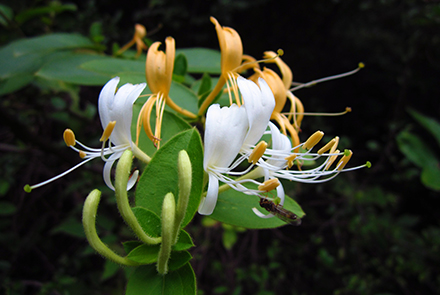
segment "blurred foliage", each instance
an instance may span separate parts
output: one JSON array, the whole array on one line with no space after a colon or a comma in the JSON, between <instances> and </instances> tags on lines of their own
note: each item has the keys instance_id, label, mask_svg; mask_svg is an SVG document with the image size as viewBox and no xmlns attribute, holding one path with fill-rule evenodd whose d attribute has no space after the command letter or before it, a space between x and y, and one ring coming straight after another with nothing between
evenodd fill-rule
<instances>
[{"instance_id":1,"label":"blurred foliage","mask_svg":"<svg viewBox=\"0 0 440 295\"><path fill-rule=\"evenodd\" d=\"M440 111L438 79L440 75L440 1L384 0L295 2L275 5L266 1L191 1L136 1L129 7L116 1L6 1L0 5L0 44L4 46L23 37L35 37L50 33L77 33L88 37L89 49L110 54L131 38L134 22L142 23L153 33L147 37L158 41L171 34L179 47L204 46L219 49L209 16L214 15L224 24L237 30L243 39L245 53L256 56L265 50L285 49L285 62L293 67L294 79L306 81L351 69L360 61L366 62L366 69L352 77L319 85L296 93L304 102L306 111L339 111L349 105L354 112L341 118L307 117L303 126L304 133L318 129L347 138L360 163L370 160L374 168L344 175L320 186L285 184L286 192L300 201L306 214L301 227L288 226L273 230L242 230L217 223L205 224L199 216L187 227L197 246L191 252L200 294L438 294L440 283L439 257L440 231L438 216L438 178L424 182L423 171L432 164L438 169L438 125ZM82 87L68 82L55 84L30 79L20 90L6 93L0 97L0 223L1 229L0 280L5 294L123 294L130 268L122 269L96 255L86 242L81 229L81 206L92 184L101 183L102 163L94 162L79 171L26 196L22 185L46 179L73 166L79 160L66 150L60 134L68 127L87 143L99 138L101 129L95 107L99 91L98 87ZM131 238L122 222L107 188L100 187L104 194L98 216L99 234L110 247L123 251L122 242Z\"/></svg>"}]
</instances>

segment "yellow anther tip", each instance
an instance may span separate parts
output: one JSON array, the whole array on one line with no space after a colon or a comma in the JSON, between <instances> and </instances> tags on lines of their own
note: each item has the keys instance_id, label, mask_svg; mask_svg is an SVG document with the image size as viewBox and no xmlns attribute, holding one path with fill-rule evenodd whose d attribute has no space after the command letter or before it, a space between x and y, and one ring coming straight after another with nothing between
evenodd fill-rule
<instances>
[{"instance_id":1,"label":"yellow anther tip","mask_svg":"<svg viewBox=\"0 0 440 295\"><path fill-rule=\"evenodd\" d=\"M103 133L100 139L101 142L106 141L108 140L111 134L112 133L116 123L116 121L112 121L108 123L108 124L103 132Z\"/></svg>"},{"instance_id":2,"label":"yellow anther tip","mask_svg":"<svg viewBox=\"0 0 440 295\"><path fill-rule=\"evenodd\" d=\"M85 158L87 154L83 151L79 151L79 154L80 158L84 159Z\"/></svg>"},{"instance_id":3,"label":"yellow anther tip","mask_svg":"<svg viewBox=\"0 0 440 295\"><path fill-rule=\"evenodd\" d=\"M367 168L371 168L372 165L371 162L367 161L365 165Z\"/></svg>"},{"instance_id":4,"label":"yellow anther tip","mask_svg":"<svg viewBox=\"0 0 440 295\"><path fill-rule=\"evenodd\" d=\"M266 192L268 192L274 189L280 185L280 183L278 179L277 178L273 178L266 181L262 184L258 186L258 190Z\"/></svg>"},{"instance_id":5,"label":"yellow anther tip","mask_svg":"<svg viewBox=\"0 0 440 295\"><path fill-rule=\"evenodd\" d=\"M263 155L267 148L267 144L265 141L261 141L253 150L248 159L249 164L250 163L252 163L255 165L258 161Z\"/></svg>"},{"instance_id":6,"label":"yellow anther tip","mask_svg":"<svg viewBox=\"0 0 440 295\"><path fill-rule=\"evenodd\" d=\"M358 68L362 69L363 68L365 67L365 64L361 62L358 64Z\"/></svg>"},{"instance_id":7,"label":"yellow anther tip","mask_svg":"<svg viewBox=\"0 0 440 295\"><path fill-rule=\"evenodd\" d=\"M351 112L352 111L351 107L346 107L345 111L347 112Z\"/></svg>"},{"instance_id":8,"label":"yellow anther tip","mask_svg":"<svg viewBox=\"0 0 440 295\"><path fill-rule=\"evenodd\" d=\"M26 184L23 189L25 189L23 190L27 193L30 193L32 190L31 186L27 184Z\"/></svg>"},{"instance_id":9,"label":"yellow anther tip","mask_svg":"<svg viewBox=\"0 0 440 295\"><path fill-rule=\"evenodd\" d=\"M76 140L75 142L75 137L74 132L70 129L66 129L63 134L63 137L64 141L68 147L73 146L75 146Z\"/></svg>"},{"instance_id":10,"label":"yellow anther tip","mask_svg":"<svg viewBox=\"0 0 440 295\"><path fill-rule=\"evenodd\" d=\"M303 147L305 149L310 149L314 146L321 140L324 135L325 134L321 131L316 131L315 133L310 136L304 144Z\"/></svg>"}]
</instances>

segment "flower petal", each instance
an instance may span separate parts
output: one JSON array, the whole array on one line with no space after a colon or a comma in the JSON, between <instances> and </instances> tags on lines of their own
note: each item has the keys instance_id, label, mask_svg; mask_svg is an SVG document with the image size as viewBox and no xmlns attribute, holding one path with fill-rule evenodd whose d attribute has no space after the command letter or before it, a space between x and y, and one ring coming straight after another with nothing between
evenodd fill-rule
<instances>
[{"instance_id":1,"label":"flower petal","mask_svg":"<svg viewBox=\"0 0 440 295\"><path fill-rule=\"evenodd\" d=\"M213 212L217 202L218 196L219 182L217 178L213 174L209 174L209 179L208 188L206 196L202 199L198 210L199 214L204 215L209 215Z\"/></svg>"},{"instance_id":2,"label":"flower petal","mask_svg":"<svg viewBox=\"0 0 440 295\"><path fill-rule=\"evenodd\" d=\"M204 169L209 172L208 170L208 166L222 167L228 167L237 155L243 143L244 137L248 128L247 116L245 109L234 104L232 106L220 108L219 104L214 104L209 107L206 118L205 129Z\"/></svg>"},{"instance_id":3,"label":"flower petal","mask_svg":"<svg viewBox=\"0 0 440 295\"><path fill-rule=\"evenodd\" d=\"M258 82L260 86L251 81L239 76L237 79L238 86L242 95L248 118L249 124L249 129L243 144L253 146L261 138L267 127L270 117L275 106L275 100L271 90L267 84L263 79L259 78Z\"/></svg>"},{"instance_id":4,"label":"flower petal","mask_svg":"<svg viewBox=\"0 0 440 295\"><path fill-rule=\"evenodd\" d=\"M142 92L145 87L146 87L146 83L136 84L137 85L127 84L123 85L117 92L115 96L113 105L110 111L110 118L112 121L116 121L115 129L113 131L111 138L112 142L116 145L125 144L131 144L131 128L133 112L133 104Z\"/></svg>"},{"instance_id":5,"label":"flower petal","mask_svg":"<svg viewBox=\"0 0 440 295\"><path fill-rule=\"evenodd\" d=\"M98 109L102 127L105 129L110 121L111 121L110 116L110 110L112 107L114 99L116 88L118 84L120 79L119 77L115 77L107 82L104 86L100 93L98 100Z\"/></svg>"}]
</instances>

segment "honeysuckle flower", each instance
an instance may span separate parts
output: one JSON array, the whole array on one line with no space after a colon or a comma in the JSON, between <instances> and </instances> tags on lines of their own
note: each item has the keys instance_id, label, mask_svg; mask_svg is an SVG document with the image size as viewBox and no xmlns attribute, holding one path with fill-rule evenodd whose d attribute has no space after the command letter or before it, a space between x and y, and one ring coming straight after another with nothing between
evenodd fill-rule
<instances>
[{"instance_id":1,"label":"honeysuckle flower","mask_svg":"<svg viewBox=\"0 0 440 295\"><path fill-rule=\"evenodd\" d=\"M148 46L144 43L143 38L146 36L147 32L144 26L140 24L136 24L135 26L135 30L133 38L130 41L117 51L116 55L120 55L121 54L132 46L136 44L136 48L137 52L135 58L139 57L142 52L142 50L147 50Z\"/></svg>"},{"instance_id":2,"label":"honeysuckle flower","mask_svg":"<svg viewBox=\"0 0 440 295\"><path fill-rule=\"evenodd\" d=\"M268 50L264 55L264 63L276 63L278 66L282 74L282 78L271 69L265 68L261 71L257 65L254 69L255 73L250 79L255 80L260 77L266 80L274 94L276 105L272 114L271 119L275 120L279 125L283 133L287 134L288 131L294 145L298 145L300 143L298 135L298 131L303 117L304 108L300 100L289 91L292 83L292 72L288 66L284 63L277 53ZM288 98L291 103L291 108L288 116L284 115L282 112ZM293 124L290 122L293 117Z\"/></svg>"},{"instance_id":3,"label":"honeysuckle flower","mask_svg":"<svg viewBox=\"0 0 440 295\"><path fill-rule=\"evenodd\" d=\"M208 109L205 125L205 132L204 169L208 174L209 179L208 188L206 196L202 201L199 207L199 214L208 215L212 213L215 207L217 200L219 188L219 181L225 183L231 187L246 194L260 195L264 191L265 187L261 187L257 190L247 188L241 183L251 182L261 186L264 184L251 179L233 179L228 175L242 175L250 171L234 172L232 170L249 157L256 143L266 131L273 108L275 104L272 92L266 82L261 79L258 81L260 86L249 80L239 77L237 79L238 86L243 98L243 105L240 107L234 103L229 107L220 108L218 104L211 105ZM236 160L235 159L240 152L243 155ZM229 148L224 148L226 143Z\"/></svg>"},{"instance_id":4,"label":"honeysuckle flower","mask_svg":"<svg viewBox=\"0 0 440 295\"><path fill-rule=\"evenodd\" d=\"M158 146L160 138L163 112L166 104L175 111L190 118L196 118L196 115L180 107L170 98L169 93L171 87L175 56L175 40L171 37L167 37L165 41L166 47L165 53L158 49L162 42L156 42L151 45L148 51L146 61L146 79L148 86L153 93L141 109L138 120L137 138L139 137L141 120L147 135L154 144ZM150 117L154 105L156 105L156 116L155 133L153 134L150 123Z\"/></svg>"},{"instance_id":5,"label":"honeysuckle flower","mask_svg":"<svg viewBox=\"0 0 440 295\"><path fill-rule=\"evenodd\" d=\"M46 184L60 178L88 162L96 158L101 158L105 163L103 170L103 180L110 189L115 190L111 180L111 170L115 161L120 158L123 153L126 149L131 149L134 155L141 160L148 163L150 158L140 150L132 140L131 134L132 112L133 104L147 85L144 83L134 85L130 84L126 84L122 86L116 91L120 78L116 77L108 82L102 89L98 99L98 108L101 124L104 130L103 134L100 140L102 143L102 148L91 148L76 140L72 130L66 129L64 133L64 140L67 146L78 152L83 161L72 168L57 176L44 182L31 186L27 185L24 190L28 191ZM136 170L127 185L127 189L131 189L136 182L138 173ZM107 141L109 141L108 147L105 147ZM77 149L76 145L81 147Z\"/></svg>"},{"instance_id":6,"label":"honeysuckle flower","mask_svg":"<svg viewBox=\"0 0 440 295\"><path fill-rule=\"evenodd\" d=\"M233 29L229 27L222 27L214 17L211 17L210 20L215 26L219 42L221 54L221 74L215 87L202 104L199 109L199 115L203 115L208 107L221 90L228 80L235 80L235 75L238 71L243 59L243 48L241 39L238 33Z\"/></svg>"}]
</instances>

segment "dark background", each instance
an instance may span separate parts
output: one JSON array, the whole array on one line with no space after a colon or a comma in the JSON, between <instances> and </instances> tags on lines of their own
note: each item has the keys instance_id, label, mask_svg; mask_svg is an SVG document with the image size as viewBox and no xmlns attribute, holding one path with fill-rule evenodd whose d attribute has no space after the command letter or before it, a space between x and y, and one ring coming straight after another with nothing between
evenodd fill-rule
<instances>
[{"instance_id":1,"label":"dark background","mask_svg":"<svg viewBox=\"0 0 440 295\"><path fill-rule=\"evenodd\" d=\"M108 53L114 41L121 45L131 39L134 23L142 23L149 31L157 31L147 38L163 41L166 36L175 37L177 48L194 47L218 48L217 34L208 16L215 16L222 25L234 28L241 36L245 53L260 59L266 50L284 49L283 60L292 68L294 81L305 82L355 69L360 61L367 66L355 75L295 92L309 112L339 112L350 106L354 111L342 117L306 117L301 128L305 135L321 129L330 137L339 135L342 145L355 153L349 165L356 166L371 160L373 167L349 173L321 185L286 184L288 193L300 203L307 215L300 227L286 226L280 229L242 232L218 224L212 227L205 226L198 216L188 228L198 246L191 252L200 294L438 294L440 281L438 202L439 193L425 187L420 181L420 170L400 152L396 137L402 130L410 130L418 135L439 155L439 149L432 137L407 113L408 107L438 120L440 111L439 95L440 61L440 1L381 0L339 1L291 1L288 5L268 0L240 1L159 1L77 1L77 11L35 18L16 28L8 28L0 33L2 46L24 36L30 37L52 32L78 32L88 36L90 26L95 22L101 23ZM101 128L96 115L86 119L69 111L70 97L66 94L31 86L1 98L0 154L1 200L13 204L14 210L1 216L0 276L5 294L122 294L129 269L119 270L94 253L87 245L80 224L82 204L88 192L102 182L100 173L102 165L99 161L31 194L24 194L22 185L44 180L71 167L79 160L63 144L61 134L66 127L74 128L79 139L99 138ZM99 215L100 234L111 247L120 248L120 242L129 239L130 234L119 217L109 191L101 185L104 195ZM81 109L95 104L101 87L80 87ZM32 7L48 5L50 1L20 1L4 1L16 14ZM64 108L54 106L54 98L65 102ZM237 237L236 243L227 244L231 237Z\"/></svg>"}]
</instances>

